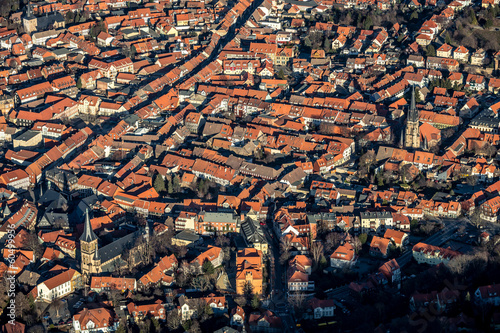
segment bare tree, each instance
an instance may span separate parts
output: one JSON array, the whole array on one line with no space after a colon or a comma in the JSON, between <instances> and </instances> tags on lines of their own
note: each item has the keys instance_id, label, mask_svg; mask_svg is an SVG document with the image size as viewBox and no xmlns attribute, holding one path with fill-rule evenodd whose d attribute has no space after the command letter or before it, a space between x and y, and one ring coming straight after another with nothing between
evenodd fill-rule
<instances>
[{"instance_id":1,"label":"bare tree","mask_svg":"<svg viewBox=\"0 0 500 333\"><path fill-rule=\"evenodd\" d=\"M44 333L45 331L42 325L35 325L37 326L33 326L29 328L27 332L30 333Z\"/></svg>"},{"instance_id":2,"label":"bare tree","mask_svg":"<svg viewBox=\"0 0 500 333\"><path fill-rule=\"evenodd\" d=\"M216 238L215 243L217 246L222 247L229 246L230 242L230 241L229 237L223 234L218 234Z\"/></svg>"},{"instance_id":3,"label":"bare tree","mask_svg":"<svg viewBox=\"0 0 500 333\"><path fill-rule=\"evenodd\" d=\"M184 286L187 285L192 275L192 273L190 265L187 261L183 260L180 265L178 271L178 273L176 277L177 282L180 286Z\"/></svg>"},{"instance_id":4,"label":"bare tree","mask_svg":"<svg viewBox=\"0 0 500 333\"><path fill-rule=\"evenodd\" d=\"M292 246L291 239L292 238L288 237L285 236L281 238L280 243L281 253L280 260L281 264L283 264L289 259L290 255L290 250Z\"/></svg>"},{"instance_id":5,"label":"bare tree","mask_svg":"<svg viewBox=\"0 0 500 333\"><path fill-rule=\"evenodd\" d=\"M190 328L189 329L189 333L201 333L202 331L199 322L197 320L193 320L193 321Z\"/></svg>"},{"instance_id":6,"label":"bare tree","mask_svg":"<svg viewBox=\"0 0 500 333\"><path fill-rule=\"evenodd\" d=\"M471 176L467 177L467 181L466 179L468 185L473 186L477 185L478 181L478 176Z\"/></svg>"},{"instance_id":7,"label":"bare tree","mask_svg":"<svg viewBox=\"0 0 500 333\"><path fill-rule=\"evenodd\" d=\"M360 253L358 252L360 251L362 247L362 243L357 236L355 236L352 241L352 245L356 252L356 253Z\"/></svg>"},{"instance_id":8,"label":"bare tree","mask_svg":"<svg viewBox=\"0 0 500 333\"><path fill-rule=\"evenodd\" d=\"M2 277L0 277L0 306L3 308L5 304L9 301L9 298L7 296L9 288L8 284L9 285L10 283L5 278L6 276Z\"/></svg>"},{"instance_id":9,"label":"bare tree","mask_svg":"<svg viewBox=\"0 0 500 333\"><path fill-rule=\"evenodd\" d=\"M205 275L201 275L196 277L191 280L191 286L195 289L201 290L202 291L206 291L213 288L213 286L209 278Z\"/></svg>"},{"instance_id":10,"label":"bare tree","mask_svg":"<svg viewBox=\"0 0 500 333\"><path fill-rule=\"evenodd\" d=\"M180 325L181 323L181 319L176 308L175 308L167 313L167 326L169 330L173 331L177 329Z\"/></svg>"},{"instance_id":11,"label":"bare tree","mask_svg":"<svg viewBox=\"0 0 500 333\"><path fill-rule=\"evenodd\" d=\"M29 249L32 250L34 255L35 259L38 259L42 257L44 249L42 245L41 245L38 237L35 232L30 232L26 237L26 241L23 240L23 243L27 245L25 246Z\"/></svg>"},{"instance_id":12,"label":"bare tree","mask_svg":"<svg viewBox=\"0 0 500 333\"><path fill-rule=\"evenodd\" d=\"M410 180L411 174L410 170L412 165L410 164L403 164L405 165L401 165L399 169L399 173L401 177L401 181L404 183L408 183L407 182L412 180L411 178Z\"/></svg>"},{"instance_id":13,"label":"bare tree","mask_svg":"<svg viewBox=\"0 0 500 333\"><path fill-rule=\"evenodd\" d=\"M368 151L360 157L359 162L361 166L369 167L370 166L375 163L376 159L376 156L374 151L372 150L370 150Z\"/></svg>"},{"instance_id":14,"label":"bare tree","mask_svg":"<svg viewBox=\"0 0 500 333\"><path fill-rule=\"evenodd\" d=\"M176 245L172 247L172 250L175 254L177 258L184 258L186 255L188 250L186 246L178 246Z\"/></svg>"},{"instance_id":15,"label":"bare tree","mask_svg":"<svg viewBox=\"0 0 500 333\"><path fill-rule=\"evenodd\" d=\"M316 266L318 265L319 261L323 255L324 251L324 247L322 243L320 241L316 241L311 244L311 253L313 257L314 262Z\"/></svg>"},{"instance_id":16,"label":"bare tree","mask_svg":"<svg viewBox=\"0 0 500 333\"><path fill-rule=\"evenodd\" d=\"M245 297L241 296L239 296L234 299L234 300L240 307L244 307L245 306L247 302Z\"/></svg>"},{"instance_id":17,"label":"bare tree","mask_svg":"<svg viewBox=\"0 0 500 333\"><path fill-rule=\"evenodd\" d=\"M30 312L31 308L30 304L26 295L21 292L18 292L15 296L16 306L15 310L17 318L21 318L23 314L27 314Z\"/></svg>"},{"instance_id":18,"label":"bare tree","mask_svg":"<svg viewBox=\"0 0 500 333\"><path fill-rule=\"evenodd\" d=\"M487 142L484 146L478 149L476 149L476 154L485 155L483 156L488 156L488 158L490 158L497 153L497 149L492 145L488 143Z\"/></svg>"},{"instance_id":19,"label":"bare tree","mask_svg":"<svg viewBox=\"0 0 500 333\"><path fill-rule=\"evenodd\" d=\"M456 130L453 128L446 128L448 129L443 129L441 133L444 140L445 140L453 136Z\"/></svg>"},{"instance_id":20,"label":"bare tree","mask_svg":"<svg viewBox=\"0 0 500 333\"><path fill-rule=\"evenodd\" d=\"M376 156L373 150L369 150L369 151L362 155L359 160L358 171L359 173L362 177L369 174L370 172L371 166L375 163L376 159Z\"/></svg>"},{"instance_id":21,"label":"bare tree","mask_svg":"<svg viewBox=\"0 0 500 333\"><path fill-rule=\"evenodd\" d=\"M331 232L327 234L325 238L325 250L328 252L332 251L331 250L339 245L342 239L342 237L340 234L340 233L335 232Z\"/></svg>"},{"instance_id":22,"label":"bare tree","mask_svg":"<svg viewBox=\"0 0 500 333\"><path fill-rule=\"evenodd\" d=\"M434 223L430 222L428 222L420 226L420 230L425 234L428 235L433 231L435 227Z\"/></svg>"},{"instance_id":23,"label":"bare tree","mask_svg":"<svg viewBox=\"0 0 500 333\"><path fill-rule=\"evenodd\" d=\"M470 255L460 255L455 257L449 262L448 267L452 273L463 276L470 276L473 274L480 274L480 272L484 271L487 265L489 259L487 251L479 251Z\"/></svg>"},{"instance_id":24,"label":"bare tree","mask_svg":"<svg viewBox=\"0 0 500 333\"><path fill-rule=\"evenodd\" d=\"M481 226L484 226L486 221L483 219L481 217L480 207L476 207L471 214L469 219L472 224L477 228Z\"/></svg>"},{"instance_id":25,"label":"bare tree","mask_svg":"<svg viewBox=\"0 0 500 333\"><path fill-rule=\"evenodd\" d=\"M294 309L296 313L301 313L305 310L306 302L306 295L302 292L298 292L300 293L296 293L292 296L288 297L288 304Z\"/></svg>"}]
</instances>

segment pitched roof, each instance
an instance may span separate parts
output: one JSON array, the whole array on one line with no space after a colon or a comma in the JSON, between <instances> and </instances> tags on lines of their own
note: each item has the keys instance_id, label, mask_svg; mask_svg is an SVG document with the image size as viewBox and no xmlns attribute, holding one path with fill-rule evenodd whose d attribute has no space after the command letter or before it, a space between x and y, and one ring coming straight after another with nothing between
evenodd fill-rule
<instances>
[{"instance_id":1,"label":"pitched roof","mask_svg":"<svg viewBox=\"0 0 500 333\"><path fill-rule=\"evenodd\" d=\"M93 241L97 239L97 237L93 230L91 225L90 222L88 209L86 210L85 221L84 229L83 233L80 238L80 241L88 242L88 243Z\"/></svg>"}]
</instances>

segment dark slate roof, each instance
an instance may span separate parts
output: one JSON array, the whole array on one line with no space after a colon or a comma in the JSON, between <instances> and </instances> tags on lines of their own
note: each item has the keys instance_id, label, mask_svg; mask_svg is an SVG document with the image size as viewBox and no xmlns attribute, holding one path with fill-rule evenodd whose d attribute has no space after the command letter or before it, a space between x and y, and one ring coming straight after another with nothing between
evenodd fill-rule
<instances>
[{"instance_id":1,"label":"dark slate roof","mask_svg":"<svg viewBox=\"0 0 500 333\"><path fill-rule=\"evenodd\" d=\"M299 6L310 7L316 7L318 4L314 1L303 1L289 0L285 0L285 3Z\"/></svg>"},{"instance_id":2,"label":"dark slate roof","mask_svg":"<svg viewBox=\"0 0 500 333\"><path fill-rule=\"evenodd\" d=\"M47 30L56 22L62 22L66 20L60 12L55 12L57 13L50 14L43 16L37 17L37 31L40 31Z\"/></svg>"},{"instance_id":3,"label":"dark slate roof","mask_svg":"<svg viewBox=\"0 0 500 333\"><path fill-rule=\"evenodd\" d=\"M86 216L83 234L81 235L80 240L81 241L87 242L91 242L97 239L98 239L91 226L89 217L88 210L86 212Z\"/></svg>"},{"instance_id":4,"label":"dark slate roof","mask_svg":"<svg viewBox=\"0 0 500 333\"><path fill-rule=\"evenodd\" d=\"M129 115L123 120L127 123L127 124L131 126L135 125L136 122L140 120L140 119L137 115L133 114Z\"/></svg>"},{"instance_id":5,"label":"dark slate roof","mask_svg":"<svg viewBox=\"0 0 500 333\"><path fill-rule=\"evenodd\" d=\"M416 107L415 94L415 90L413 85L412 87L412 93L409 111L408 120L413 122L417 122L419 118L419 113Z\"/></svg>"},{"instance_id":6,"label":"dark slate roof","mask_svg":"<svg viewBox=\"0 0 500 333\"><path fill-rule=\"evenodd\" d=\"M184 230L175 235L174 238L187 241L195 242L199 240L200 238L200 236L188 230Z\"/></svg>"},{"instance_id":7,"label":"dark slate roof","mask_svg":"<svg viewBox=\"0 0 500 333\"><path fill-rule=\"evenodd\" d=\"M63 205L67 204L67 201L65 197L60 193L53 190L47 190L38 201L38 203L44 206L49 210L58 209L62 208Z\"/></svg>"},{"instance_id":8,"label":"dark slate roof","mask_svg":"<svg viewBox=\"0 0 500 333\"><path fill-rule=\"evenodd\" d=\"M72 214L72 218L78 219L79 222L84 222L85 218L86 210L92 209L92 205L94 205L98 200L97 196L93 194L92 195L81 200Z\"/></svg>"},{"instance_id":9,"label":"dark slate roof","mask_svg":"<svg viewBox=\"0 0 500 333\"><path fill-rule=\"evenodd\" d=\"M74 173L63 170L60 170L56 168L51 169L46 171L46 176L53 179L57 180L59 182L63 183L67 182L71 183L79 181L78 180L78 178Z\"/></svg>"},{"instance_id":10,"label":"dark slate roof","mask_svg":"<svg viewBox=\"0 0 500 333\"><path fill-rule=\"evenodd\" d=\"M264 243L267 241L266 240L261 229L259 224L251 219L246 219L241 225L241 232L245 239L248 243Z\"/></svg>"},{"instance_id":11,"label":"dark slate roof","mask_svg":"<svg viewBox=\"0 0 500 333\"><path fill-rule=\"evenodd\" d=\"M62 213L46 212L42 218L37 226L41 228L45 227L49 227L57 225L64 228L68 228L70 226L69 221L68 214L66 213Z\"/></svg>"},{"instance_id":12,"label":"dark slate roof","mask_svg":"<svg viewBox=\"0 0 500 333\"><path fill-rule=\"evenodd\" d=\"M98 250L98 256L103 264L108 261L118 257L128 248L132 246L137 236L139 236L141 232L134 232L123 237L103 247Z\"/></svg>"}]
</instances>

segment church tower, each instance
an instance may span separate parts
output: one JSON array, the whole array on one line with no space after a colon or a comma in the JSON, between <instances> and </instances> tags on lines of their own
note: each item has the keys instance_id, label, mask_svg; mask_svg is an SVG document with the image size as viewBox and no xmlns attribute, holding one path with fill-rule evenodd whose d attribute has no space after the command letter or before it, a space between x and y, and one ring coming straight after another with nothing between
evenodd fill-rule
<instances>
[{"instance_id":1,"label":"church tower","mask_svg":"<svg viewBox=\"0 0 500 333\"><path fill-rule=\"evenodd\" d=\"M33 14L33 9L31 4L28 4L25 17L23 19L23 25L26 33L30 34L31 32L36 31L37 27L37 19Z\"/></svg>"},{"instance_id":2,"label":"church tower","mask_svg":"<svg viewBox=\"0 0 500 333\"><path fill-rule=\"evenodd\" d=\"M405 148L420 148L419 118L419 113L416 107L415 98L415 91L413 86L412 89L412 94L411 101L407 116L405 134Z\"/></svg>"},{"instance_id":3,"label":"church tower","mask_svg":"<svg viewBox=\"0 0 500 333\"><path fill-rule=\"evenodd\" d=\"M93 267L93 262L98 256L98 238L93 231L90 223L88 210L87 208L83 233L80 238L81 262L81 272L84 278L84 281L88 282L91 274L95 271L96 267Z\"/></svg>"}]
</instances>

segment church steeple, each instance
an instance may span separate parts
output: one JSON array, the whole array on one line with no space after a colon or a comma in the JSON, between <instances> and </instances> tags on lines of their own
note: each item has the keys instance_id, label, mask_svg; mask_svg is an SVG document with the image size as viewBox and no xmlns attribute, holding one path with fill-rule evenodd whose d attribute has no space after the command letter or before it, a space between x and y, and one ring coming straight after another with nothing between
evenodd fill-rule
<instances>
[{"instance_id":1,"label":"church steeple","mask_svg":"<svg viewBox=\"0 0 500 333\"><path fill-rule=\"evenodd\" d=\"M81 264L81 272L84 277L84 280L88 283L90 279L90 275L96 272L97 267L96 266L99 259L98 246L98 238L92 229L90 222L88 208L86 214L83 233L80 238Z\"/></svg>"},{"instance_id":2,"label":"church steeple","mask_svg":"<svg viewBox=\"0 0 500 333\"><path fill-rule=\"evenodd\" d=\"M26 15L27 19L32 19L34 17L33 13L33 9L32 4L28 4L26 12Z\"/></svg>"},{"instance_id":3,"label":"church steeple","mask_svg":"<svg viewBox=\"0 0 500 333\"><path fill-rule=\"evenodd\" d=\"M419 118L419 113L416 107L415 94L415 90L413 85L412 88L412 94L407 116L405 132L405 141L404 143L406 148L420 148L420 141Z\"/></svg>"},{"instance_id":4,"label":"church steeple","mask_svg":"<svg viewBox=\"0 0 500 333\"><path fill-rule=\"evenodd\" d=\"M95 240L97 240L97 237L94 232L91 226L89 218L89 213L87 208L86 212L86 216L85 220L84 229L83 233L80 238L80 241L83 241L89 243Z\"/></svg>"},{"instance_id":5,"label":"church steeple","mask_svg":"<svg viewBox=\"0 0 500 333\"><path fill-rule=\"evenodd\" d=\"M4 209L3 212L3 218L6 218L11 215L11 210L10 210L8 205L6 204Z\"/></svg>"},{"instance_id":6,"label":"church steeple","mask_svg":"<svg viewBox=\"0 0 500 333\"><path fill-rule=\"evenodd\" d=\"M410 121L418 121L419 115L419 113L416 107L415 94L415 89L413 85L412 87L412 93L408 117L409 122Z\"/></svg>"}]
</instances>

